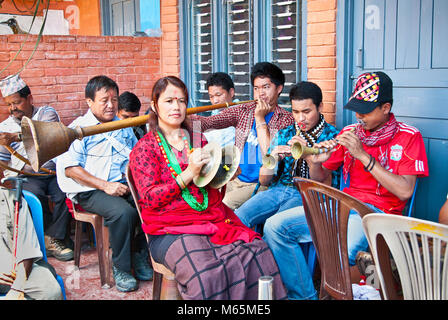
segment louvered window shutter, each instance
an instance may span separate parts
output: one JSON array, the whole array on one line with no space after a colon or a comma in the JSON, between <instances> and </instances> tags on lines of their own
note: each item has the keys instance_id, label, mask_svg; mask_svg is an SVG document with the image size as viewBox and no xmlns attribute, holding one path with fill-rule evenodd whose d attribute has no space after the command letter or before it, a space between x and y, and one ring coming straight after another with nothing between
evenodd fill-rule
<instances>
[{"instance_id":1,"label":"louvered window shutter","mask_svg":"<svg viewBox=\"0 0 448 320\"><path fill-rule=\"evenodd\" d=\"M296 83L300 74L300 64L297 63L297 59L300 59L301 55L298 39L298 29L300 29L300 21L297 20L298 5L297 1L273 0L271 6L272 14L272 62L280 67L283 71L286 77L285 86L280 99L279 103L289 104L289 92L292 85Z\"/></svg>"},{"instance_id":2,"label":"louvered window shutter","mask_svg":"<svg viewBox=\"0 0 448 320\"><path fill-rule=\"evenodd\" d=\"M275 0L188 0L188 7L187 30L181 30L188 39L186 59L188 74L186 81L190 91L191 103L196 106L210 103L206 86L207 77L214 72L226 72L232 77L235 87L235 97L240 100L247 100L253 98L253 89L250 82L250 74L256 58L272 62L282 69L286 77L285 87L278 103L283 104L289 104L289 92L292 85L298 81L301 74L301 53L300 49L301 37L301 1Z\"/></svg>"},{"instance_id":3,"label":"louvered window shutter","mask_svg":"<svg viewBox=\"0 0 448 320\"><path fill-rule=\"evenodd\" d=\"M250 71L253 64L253 2L249 0L227 0L227 49L228 53L227 62L227 71L234 81L235 89L235 97L242 101L250 99L252 95L252 89L250 81Z\"/></svg>"},{"instance_id":4,"label":"louvered window shutter","mask_svg":"<svg viewBox=\"0 0 448 320\"><path fill-rule=\"evenodd\" d=\"M193 53L193 92L189 93L192 95L192 100L197 104L203 105L209 103L209 99L208 92L206 88L206 82L207 78L212 72L212 63L213 55L212 40L213 36L212 31L212 0L192 0L192 29Z\"/></svg>"}]
</instances>

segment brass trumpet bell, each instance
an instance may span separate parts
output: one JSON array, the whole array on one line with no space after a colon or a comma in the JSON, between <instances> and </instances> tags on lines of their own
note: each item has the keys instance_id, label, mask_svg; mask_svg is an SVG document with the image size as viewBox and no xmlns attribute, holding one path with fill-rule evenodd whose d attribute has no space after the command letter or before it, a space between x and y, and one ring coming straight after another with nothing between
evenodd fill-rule
<instances>
[{"instance_id":1,"label":"brass trumpet bell","mask_svg":"<svg viewBox=\"0 0 448 320\"><path fill-rule=\"evenodd\" d=\"M294 159L299 159L306 155L323 153L328 151L330 149L324 148L320 148L306 147L302 145L298 142L295 142L291 147L291 154ZM262 164L265 168L270 169L274 169L277 165L278 161L278 157L275 157L269 154L266 154L262 159Z\"/></svg>"},{"instance_id":2,"label":"brass trumpet bell","mask_svg":"<svg viewBox=\"0 0 448 320\"><path fill-rule=\"evenodd\" d=\"M203 166L199 176L193 179L194 184L199 187L210 186L211 188L218 189L225 185L234 175L238 168L240 160L240 151L235 145L229 145L223 148L221 148L217 143L209 142L203 149L211 152L212 158L210 162Z\"/></svg>"},{"instance_id":3,"label":"brass trumpet bell","mask_svg":"<svg viewBox=\"0 0 448 320\"><path fill-rule=\"evenodd\" d=\"M67 151L73 141L81 136L82 138L82 132L67 127L60 122L47 122L31 120L29 117L23 117L21 124L23 140L24 146L29 160L34 171L37 172L44 163Z\"/></svg>"}]
</instances>

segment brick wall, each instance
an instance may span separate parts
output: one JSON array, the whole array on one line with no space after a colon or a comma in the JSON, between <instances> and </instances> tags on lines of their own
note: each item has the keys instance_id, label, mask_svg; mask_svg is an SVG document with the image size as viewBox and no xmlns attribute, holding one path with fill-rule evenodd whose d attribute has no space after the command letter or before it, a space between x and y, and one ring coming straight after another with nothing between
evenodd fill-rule
<instances>
[{"instance_id":1,"label":"brick wall","mask_svg":"<svg viewBox=\"0 0 448 320\"><path fill-rule=\"evenodd\" d=\"M47 104L53 106L58 112L63 123L67 125L76 117L85 113L87 107L84 97L84 88L91 77L102 74L107 75L118 83L121 92L128 90L134 92L142 102L142 114L149 106L152 87L155 82L161 75L161 38L140 37L44 36L41 41L31 61L22 72L21 76L31 88L35 106L39 106ZM2 35L0 39L0 69L4 68L15 55L26 37L22 35ZM19 70L30 56L38 36L29 36L21 52L13 63L0 75L1 79ZM0 99L0 121L4 120L8 115L3 99Z\"/></svg>"},{"instance_id":2,"label":"brick wall","mask_svg":"<svg viewBox=\"0 0 448 320\"><path fill-rule=\"evenodd\" d=\"M163 76L169 75L180 76L179 42L179 17L178 0L163 0L161 3L161 25L162 33L161 52L161 71Z\"/></svg>"},{"instance_id":3,"label":"brick wall","mask_svg":"<svg viewBox=\"0 0 448 320\"><path fill-rule=\"evenodd\" d=\"M323 114L328 122L335 124L336 100L336 72L337 68L336 61L336 22L337 0L307 0L307 53L308 75L308 80L317 83L321 88L323 92Z\"/></svg>"}]
</instances>

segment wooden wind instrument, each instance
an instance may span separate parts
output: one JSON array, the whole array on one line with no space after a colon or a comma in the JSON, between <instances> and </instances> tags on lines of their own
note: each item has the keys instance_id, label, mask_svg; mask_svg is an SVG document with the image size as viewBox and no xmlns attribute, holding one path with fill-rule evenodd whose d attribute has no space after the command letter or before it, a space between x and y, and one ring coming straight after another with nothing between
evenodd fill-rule
<instances>
[{"instance_id":1,"label":"wooden wind instrument","mask_svg":"<svg viewBox=\"0 0 448 320\"><path fill-rule=\"evenodd\" d=\"M37 172L42 164L51 159L67 151L74 140L97 134L121 129L131 127L139 126L147 123L150 115L144 115L136 117L122 120L108 122L97 125L83 127L69 128L60 122L50 122L34 121L27 117L23 117L21 122L22 134L22 138L29 161L33 170ZM218 109L231 106L255 102L255 100L245 101L189 108L187 110L187 115Z\"/></svg>"}]
</instances>

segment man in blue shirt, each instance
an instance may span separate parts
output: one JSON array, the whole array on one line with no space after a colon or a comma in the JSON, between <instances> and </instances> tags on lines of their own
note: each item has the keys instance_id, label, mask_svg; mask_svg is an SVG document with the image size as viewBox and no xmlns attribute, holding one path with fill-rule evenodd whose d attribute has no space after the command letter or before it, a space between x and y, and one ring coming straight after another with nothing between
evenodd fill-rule
<instances>
[{"instance_id":1,"label":"man in blue shirt","mask_svg":"<svg viewBox=\"0 0 448 320\"><path fill-rule=\"evenodd\" d=\"M140 280L152 280L152 271L149 265L147 249L144 236L141 230L135 235L136 228L140 226L140 220L128 187L126 183L125 171L130 151L138 140L130 127L86 137L73 142L68 152L60 156L57 160L58 183L67 196L75 202L80 204L85 210L99 214L104 218L105 224L109 229L111 248L112 246L113 273L117 289L126 292L138 289L137 281L130 272L133 267L136 278ZM90 79L85 89L86 99L89 109L85 115L76 119L69 127L88 126L119 120L116 116L118 105L118 86L114 81L105 76L98 76Z\"/></svg>"},{"instance_id":2,"label":"man in blue shirt","mask_svg":"<svg viewBox=\"0 0 448 320\"><path fill-rule=\"evenodd\" d=\"M283 235L283 231L294 225L295 211L302 209L302 199L300 193L292 183L292 177L297 176L309 178L309 169L307 163L304 159L294 159L291 155L291 145L297 141L304 146L312 147L316 143L332 139L339 133L336 128L326 122L321 112L323 106L321 89L315 83L303 81L297 84L292 88L289 94L292 106L292 113L295 123L279 131L271 143L268 153L279 160L276 168L270 169L263 166L260 168L259 179L261 185L269 186L267 190L260 194L256 194L235 211L243 223L249 227L265 223L264 230L264 239L268 244L273 252L290 299L300 298L294 279L299 279L300 275L290 272L289 265L295 261L291 259L291 252L273 243L273 234L279 234ZM287 248L296 247L300 250L300 244L293 239ZM337 172L332 176L332 182L335 187L339 180ZM312 297L315 291L311 280L309 287L313 290ZM277 237L281 240L288 241L289 237Z\"/></svg>"}]
</instances>

